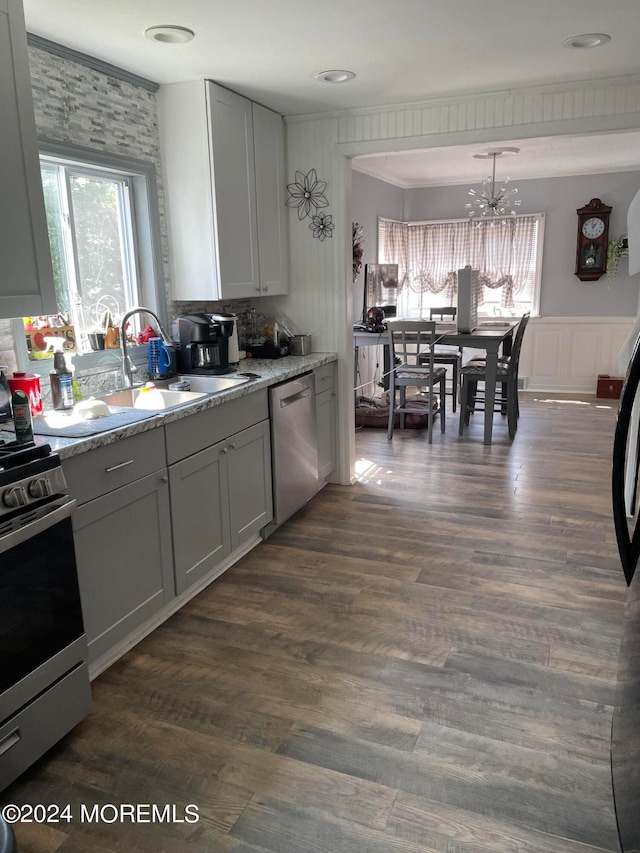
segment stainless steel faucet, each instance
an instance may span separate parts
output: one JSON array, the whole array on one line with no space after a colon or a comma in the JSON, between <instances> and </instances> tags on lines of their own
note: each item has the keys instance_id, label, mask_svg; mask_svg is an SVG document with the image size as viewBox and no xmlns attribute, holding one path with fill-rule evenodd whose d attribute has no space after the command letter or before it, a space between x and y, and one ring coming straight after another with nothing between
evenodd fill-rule
<instances>
[{"instance_id":1,"label":"stainless steel faucet","mask_svg":"<svg viewBox=\"0 0 640 853\"><path fill-rule=\"evenodd\" d=\"M123 369L125 385L129 387L133 387L133 374L137 372L127 353L126 328L127 321L135 314L147 314L154 318L162 341L166 346L173 347L173 343L163 327L157 315L151 310L143 306L132 308L123 317L121 323L120 334L123 362Z\"/></svg>"}]
</instances>

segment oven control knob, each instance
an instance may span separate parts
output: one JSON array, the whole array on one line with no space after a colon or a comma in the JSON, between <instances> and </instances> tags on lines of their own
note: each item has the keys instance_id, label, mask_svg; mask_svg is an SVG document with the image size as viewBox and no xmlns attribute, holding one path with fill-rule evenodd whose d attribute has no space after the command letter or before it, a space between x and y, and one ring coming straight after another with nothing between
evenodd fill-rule
<instances>
[{"instance_id":1,"label":"oven control knob","mask_svg":"<svg viewBox=\"0 0 640 853\"><path fill-rule=\"evenodd\" d=\"M28 495L25 489L21 486L16 486L6 489L2 496L3 503L8 507L15 508L27 505L29 501Z\"/></svg>"},{"instance_id":2,"label":"oven control knob","mask_svg":"<svg viewBox=\"0 0 640 853\"><path fill-rule=\"evenodd\" d=\"M40 477L31 481L29 485L29 494L34 498L43 498L51 496L52 492L51 483L49 479L45 477Z\"/></svg>"}]
</instances>

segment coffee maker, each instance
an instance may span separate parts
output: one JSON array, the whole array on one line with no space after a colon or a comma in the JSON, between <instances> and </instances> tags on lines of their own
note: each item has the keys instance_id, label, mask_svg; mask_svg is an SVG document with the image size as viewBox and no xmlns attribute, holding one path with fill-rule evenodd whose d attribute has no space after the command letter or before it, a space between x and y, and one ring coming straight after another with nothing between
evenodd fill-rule
<instances>
[{"instance_id":1,"label":"coffee maker","mask_svg":"<svg viewBox=\"0 0 640 853\"><path fill-rule=\"evenodd\" d=\"M187 374L216 375L228 373L233 370L229 366L229 340L234 330L234 320L223 315L209 314L186 315L177 319L178 341L177 363L179 372Z\"/></svg>"}]
</instances>

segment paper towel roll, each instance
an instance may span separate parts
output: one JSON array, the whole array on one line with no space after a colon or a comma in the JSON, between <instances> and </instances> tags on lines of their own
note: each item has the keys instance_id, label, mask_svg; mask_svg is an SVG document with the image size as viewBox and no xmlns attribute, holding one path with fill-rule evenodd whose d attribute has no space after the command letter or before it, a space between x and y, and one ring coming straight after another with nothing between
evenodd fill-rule
<instances>
[{"instance_id":1,"label":"paper towel roll","mask_svg":"<svg viewBox=\"0 0 640 853\"><path fill-rule=\"evenodd\" d=\"M232 334L229 338L228 343L228 358L229 364L238 364L240 359L237 328L237 319L234 317L233 330Z\"/></svg>"}]
</instances>

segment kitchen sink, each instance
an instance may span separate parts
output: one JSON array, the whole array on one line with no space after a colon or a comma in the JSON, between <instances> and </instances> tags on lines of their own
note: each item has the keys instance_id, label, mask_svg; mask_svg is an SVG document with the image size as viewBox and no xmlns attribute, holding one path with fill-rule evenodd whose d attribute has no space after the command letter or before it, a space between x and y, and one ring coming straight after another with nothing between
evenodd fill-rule
<instances>
[{"instance_id":1,"label":"kitchen sink","mask_svg":"<svg viewBox=\"0 0 640 853\"><path fill-rule=\"evenodd\" d=\"M214 394L226 391L252 381L252 377L242 377L190 375L179 375L168 380L156 381L156 386L164 388L171 384L185 380L190 383L191 392L200 392L206 394Z\"/></svg>"},{"instance_id":2,"label":"kitchen sink","mask_svg":"<svg viewBox=\"0 0 640 853\"><path fill-rule=\"evenodd\" d=\"M155 389L129 388L112 392L97 398L110 406L158 411L170 409L194 402L207 396L206 392L167 390L156 387Z\"/></svg>"}]
</instances>

